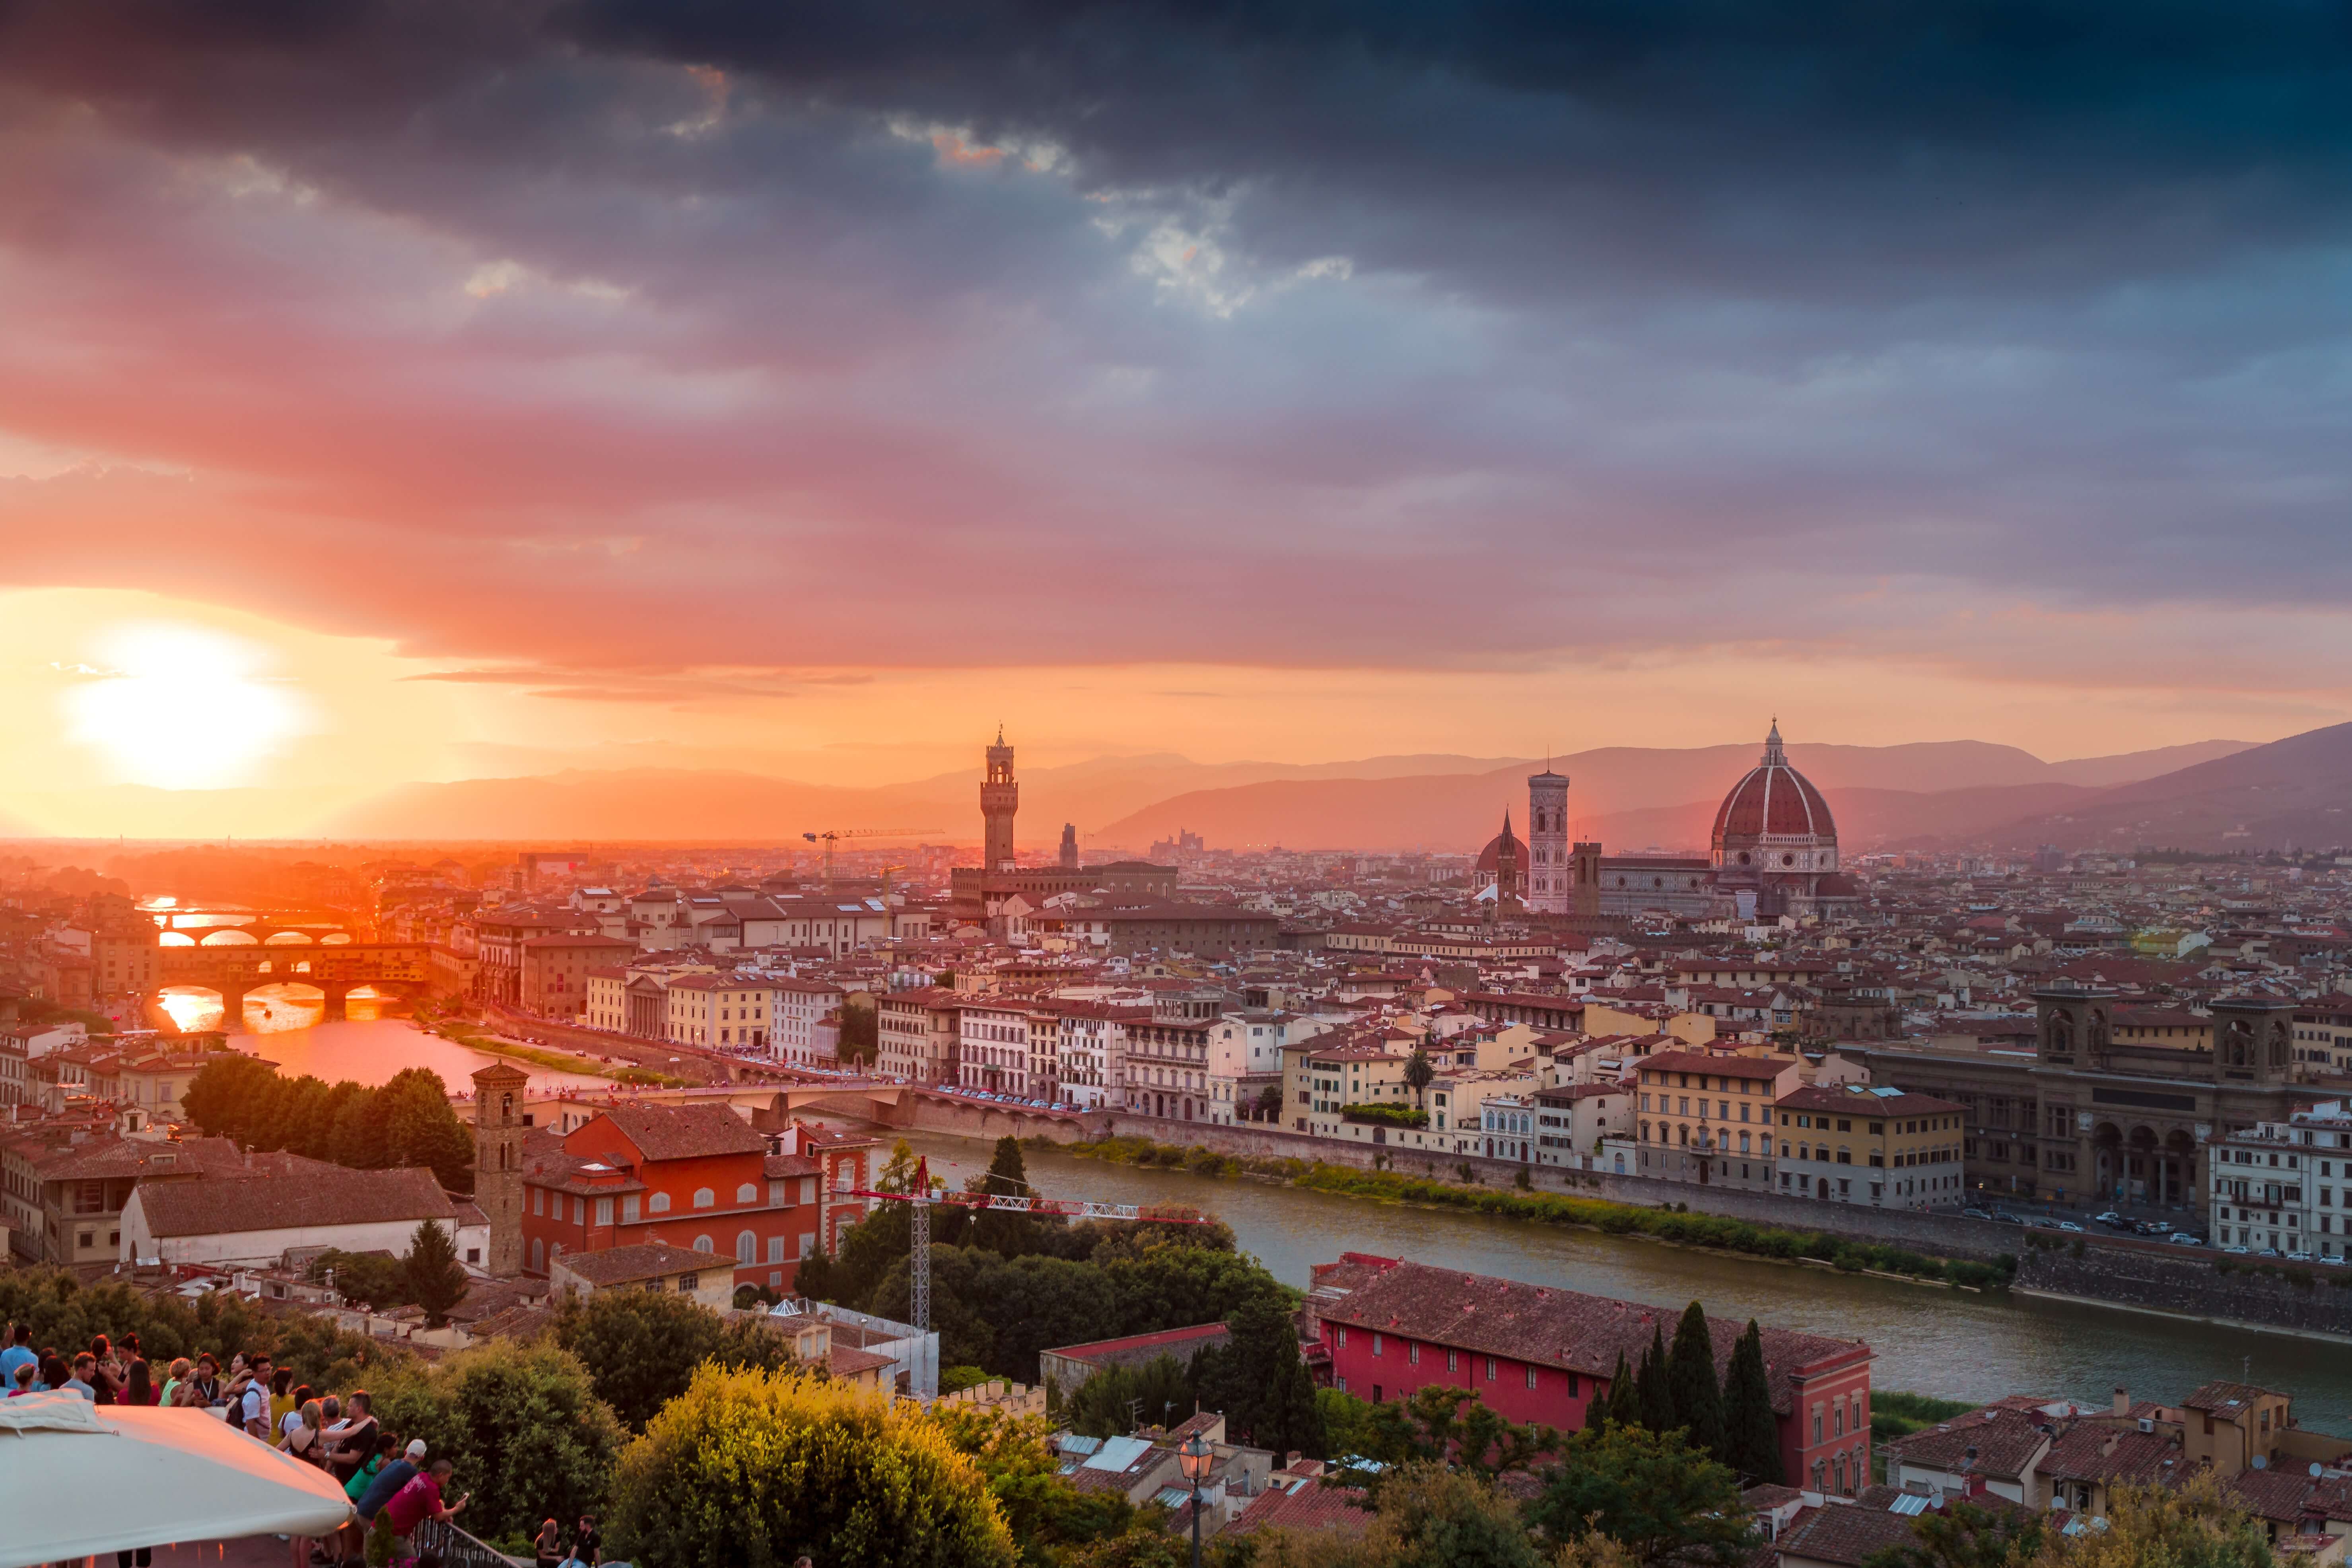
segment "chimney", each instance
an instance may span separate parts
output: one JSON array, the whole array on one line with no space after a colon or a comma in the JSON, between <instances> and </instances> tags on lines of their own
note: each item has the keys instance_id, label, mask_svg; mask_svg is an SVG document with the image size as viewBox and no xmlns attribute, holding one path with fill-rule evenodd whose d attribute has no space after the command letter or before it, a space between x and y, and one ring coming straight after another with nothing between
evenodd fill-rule
<instances>
[{"instance_id":1,"label":"chimney","mask_svg":"<svg viewBox=\"0 0 2352 1568\"><path fill-rule=\"evenodd\" d=\"M2113 1415L2123 1418L2130 1414L2131 1404L2126 1388L2118 1384L2113 1390Z\"/></svg>"}]
</instances>

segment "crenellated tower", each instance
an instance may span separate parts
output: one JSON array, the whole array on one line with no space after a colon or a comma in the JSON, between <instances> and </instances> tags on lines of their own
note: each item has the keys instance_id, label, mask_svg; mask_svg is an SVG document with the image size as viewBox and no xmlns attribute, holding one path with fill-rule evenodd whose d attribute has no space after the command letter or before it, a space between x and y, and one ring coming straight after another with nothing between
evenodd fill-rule
<instances>
[{"instance_id":1,"label":"crenellated tower","mask_svg":"<svg viewBox=\"0 0 2352 1568\"><path fill-rule=\"evenodd\" d=\"M990 872L1013 869L1016 862L1013 833L1019 790L1014 777L1013 748L1005 742L1001 724L996 742L986 749L986 774L981 789L981 805L984 825L983 870Z\"/></svg>"}]
</instances>

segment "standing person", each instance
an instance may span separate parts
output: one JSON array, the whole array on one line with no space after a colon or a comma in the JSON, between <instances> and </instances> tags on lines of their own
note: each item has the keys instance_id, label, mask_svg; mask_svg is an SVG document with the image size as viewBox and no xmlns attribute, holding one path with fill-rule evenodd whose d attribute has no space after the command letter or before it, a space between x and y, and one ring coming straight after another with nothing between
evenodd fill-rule
<instances>
[{"instance_id":1,"label":"standing person","mask_svg":"<svg viewBox=\"0 0 2352 1568\"><path fill-rule=\"evenodd\" d=\"M300 1422L302 1406L314 1401L314 1392L309 1384L294 1385L287 1394L287 1410L274 1414L273 1425L277 1446L283 1448ZM289 1368L285 1373L290 1381L291 1373ZM277 1402L273 1398L273 1412Z\"/></svg>"},{"instance_id":2,"label":"standing person","mask_svg":"<svg viewBox=\"0 0 2352 1568\"><path fill-rule=\"evenodd\" d=\"M239 1402L238 1417L247 1434L267 1443L271 1440L271 1394L268 1380L272 1370L269 1358L265 1355L254 1358L248 1366L248 1373Z\"/></svg>"},{"instance_id":3,"label":"standing person","mask_svg":"<svg viewBox=\"0 0 2352 1568\"><path fill-rule=\"evenodd\" d=\"M96 1359L87 1351L78 1355L73 1363L70 1375L62 1385L63 1391L73 1393L94 1404L98 1402L94 1379L97 1374Z\"/></svg>"},{"instance_id":4,"label":"standing person","mask_svg":"<svg viewBox=\"0 0 2352 1568\"><path fill-rule=\"evenodd\" d=\"M0 1351L0 1379L14 1387L17 1368L29 1364L37 1367L39 1358L29 1343L33 1331L28 1323L20 1321L14 1324L10 1331L7 1348Z\"/></svg>"},{"instance_id":5,"label":"standing person","mask_svg":"<svg viewBox=\"0 0 2352 1568\"><path fill-rule=\"evenodd\" d=\"M533 1542L534 1568L557 1568L564 1554L562 1548L562 1531L558 1521L551 1517L544 1521Z\"/></svg>"},{"instance_id":6,"label":"standing person","mask_svg":"<svg viewBox=\"0 0 2352 1568\"><path fill-rule=\"evenodd\" d=\"M340 1430L330 1428L329 1469L340 1480L348 1481L355 1471L375 1449L380 1426L372 1411L373 1396L367 1390L352 1390L346 1402L347 1413Z\"/></svg>"},{"instance_id":7,"label":"standing person","mask_svg":"<svg viewBox=\"0 0 2352 1568\"><path fill-rule=\"evenodd\" d=\"M187 1388L184 1390L184 1401L189 1405L209 1407L224 1403L216 1359L209 1352L203 1352L196 1358L194 1369Z\"/></svg>"},{"instance_id":8,"label":"standing person","mask_svg":"<svg viewBox=\"0 0 2352 1568\"><path fill-rule=\"evenodd\" d=\"M52 1352L46 1352L42 1357L40 1377L35 1391L62 1391L70 1376L70 1373L65 1363Z\"/></svg>"},{"instance_id":9,"label":"standing person","mask_svg":"<svg viewBox=\"0 0 2352 1568\"><path fill-rule=\"evenodd\" d=\"M324 1415L322 1402L315 1399L305 1400L292 1417L294 1425L287 1431L283 1446L287 1453L297 1461L324 1468L325 1441L322 1433ZM310 1568L312 1539L297 1534L289 1537L291 1568Z\"/></svg>"},{"instance_id":10,"label":"standing person","mask_svg":"<svg viewBox=\"0 0 2352 1568\"><path fill-rule=\"evenodd\" d=\"M121 1366L107 1335L101 1333L93 1337L88 1354L93 1363L93 1374L89 1380L93 1391L93 1402L100 1405L111 1405L118 1402L121 1386Z\"/></svg>"},{"instance_id":11,"label":"standing person","mask_svg":"<svg viewBox=\"0 0 2352 1568\"><path fill-rule=\"evenodd\" d=\"M132 1360L130 1364L121 1403L131 1406L151 1407L159 1403L159 1392L152 1384L150 1364L144 1358Z\"/></svg>"},{"instance_id":12,"label":"standing person","mask_svg":"<svg viewBox=\"0 0 2352 1568\"><path fill-rule=\"evenodd\" d=\"M268 1415L268 1428L274 1441L281 1446L286 1418L295 1411L299 1404L293 1390L294 1373L290 1366L274 1368L268 1379L269 1402Z\"/></svg>"},{"instance_id":13,"label":"standing person","mask_svg":"<svg viewBox=\"0 0 2352 1568\"><path fill-rule=\"evenodd\" d=\"M355 1508L384 1469L397 1439L379 1428L370 1433L367 1447L343 1483L345 1493ZM330 1563L347 1563L364 1561L365 1528L355 1519L347 1521L325 1544Z\"/></svg>"},{"instance_id":14,"label":"standing person","mask_svg":"<svg viewBox=\"0 0 2352 1568\"><path fill-rule=\"evenodd\" d=\"M450 1521L468 1502L471 1494L460 1497L455 1503L444 1503L443 1490L454 1468L450 1459L435 1459L429 1469L410 1480L383 1508L383 1515L394 1535L394 1557L414 1557L413 1533L418 1525L427 1521Z\"/></svg>"}]
</instances>

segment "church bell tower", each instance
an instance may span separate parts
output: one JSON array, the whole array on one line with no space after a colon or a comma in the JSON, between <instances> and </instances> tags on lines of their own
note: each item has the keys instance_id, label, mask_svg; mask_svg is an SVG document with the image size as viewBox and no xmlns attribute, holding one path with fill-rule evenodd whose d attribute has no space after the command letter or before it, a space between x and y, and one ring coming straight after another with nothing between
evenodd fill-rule
<instances>
[{"instance_id":1,"label":"church bell tower","mask_svg":"<svg viewBox=\"0 0 2352 1568\"><path fill-rule=\"evenodd\" d=\"M521 1208L523 1141L526 1130L520 1107L529 1077L507 1062L498 1061L471 1074L475 1095L475 1202L489 1222L490 1243L486 1266L491 1274L510 1279L522 1268Z\"/></svg>"},{"instance_id":2,"label":"church bell tower","mask_svg":"<svg viewBox=\"0 0 2352 1568\"><path fill-rule=\"evenodd\" d=\"M986 749L986 775L981 789L981 805L984 825L983 870L991 873L1013 869L1015 864L1013 826L1019 798L1013 767L1013 748L1004 742L1002 725L995 743Z\"/></svg>"}]
</instances>

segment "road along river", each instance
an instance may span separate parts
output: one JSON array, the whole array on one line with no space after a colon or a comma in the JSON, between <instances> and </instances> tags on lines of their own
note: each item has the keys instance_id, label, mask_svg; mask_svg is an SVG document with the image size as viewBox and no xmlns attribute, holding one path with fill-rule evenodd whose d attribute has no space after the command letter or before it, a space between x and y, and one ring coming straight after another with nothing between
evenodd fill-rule
<instances>
[{"instance_id":1,"label":"road along river","mask_svg":"<svg viewBox=\"0 0 2352 1568\"><path fill-rule=\"evenodd\" d=\"M1045 1196L1190 1205L1215 1213L1234 1229L1240 1245L1288 1284L1307 1285L1311 1266L1350 1249L1679 1309L1696 1298L1709 1313L1866 1341L1876 1351L1875 1385L1973 1401L2027 1392L2104 1405L2119 1384L2137 1397L2173 1403L2210 1379L2248 1380L2294 1395L2294 1415L2305 1426L2352 1436L2352 1346L1992 1291L1980 1294L1799 1267L1566 1227L1451 1210L1409 1208L1244 1179L1215 1179L1081 1159L1055 1150L1024 1150L1031 1180ZM992 1147L985 1142L921 1132L908 1140L953 1187L986 1167Z\"/></svg>"}]
</instances>

